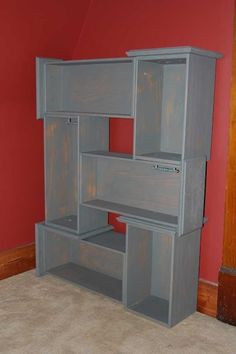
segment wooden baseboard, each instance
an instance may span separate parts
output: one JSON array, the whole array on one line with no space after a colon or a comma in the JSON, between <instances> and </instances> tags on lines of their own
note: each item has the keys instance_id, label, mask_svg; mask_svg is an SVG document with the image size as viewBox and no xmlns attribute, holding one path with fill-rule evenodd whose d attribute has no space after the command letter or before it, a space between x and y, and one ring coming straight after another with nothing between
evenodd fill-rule
<instances>
[{"instance_id":1,"label":"wooden baseboard","mask_svg":"<svg viewBox=\"0 0 236 354\"><path fill-rule=\"evenodd\" d=\"M0 252L0 280L35 268L35 244L33 243L31 244L2 252ZM218 287L216 284L212 284L202 280L199 280L198 291L198 301L197 310L200 312L213 317L216 317L217 303L217 293Z\"/></svg>"},{"instance_id":2,"label":"wooden baseboard","mask_svg":"<svg viewBox=\"0 0 236 354\"><path fill-rule=\"evenodd\" d=\"M0 253L0 280L23 272L31 269L35 268L35 244L33 243L28 245L1 252Z\"/></svg>"},{"instance_id":3,"label":"wooden baseboard","mask_svg":"<svg viewBox=\"0 0 236 354\"><path fill-rule=\"evenodd\" d=\"M217 315L217 319L223 322L236 326L236 269L224 267L222 266L219 273L219 285L218 298Z\"/></svg>"},{"instance_id":4,"label":"wooden baseboard","mask_svg":"<svg viewBox=\"0 0 236 354\"><path fill-rule=\"evenodd\" d=\"M200 279L199 281L198 288L198 299L197 310L202 313L208 315L212 317L216 317L217 309L217 300L218 288L217 284L213 284L206 281Z\"/></svg>"}]
</instances>

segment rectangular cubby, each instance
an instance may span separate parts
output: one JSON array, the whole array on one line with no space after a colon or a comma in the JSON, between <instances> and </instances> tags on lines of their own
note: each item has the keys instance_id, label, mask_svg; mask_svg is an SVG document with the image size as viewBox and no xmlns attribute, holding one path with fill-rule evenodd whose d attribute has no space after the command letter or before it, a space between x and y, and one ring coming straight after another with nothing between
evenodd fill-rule
<instances>
[{"instance_id":1,"label":"rectangular cubby","mask_svg":"<svg viewBox=\"0 0 236 354\"><path fill-rule=\"evenodd\" d=\"M125 301L128 308L142 314L153 318L166 324L168 324L169 314L170 292L171 258L172 240L171 235L162 235L149 230L138 228L134 226L128 226L127 246L130 251L127 257L127 276L126 281L127 291L125 295Z\"/></svg>"},{"instance_id":2,"label":"rectangular cubby","mask_svg":"<svg viewBox=\"0 0 236 354\"><path fill-rule=\"evenodd\" d=\"M82 154L81 161L81 199L82 205L86 207L115 212L119 214L139 217L146 220L177 227L178 221L180 179L180 174L174 170L169 172L162 172L156 169L152 163L122 158L108 158L101 156L90 156L87 154Z\"/></svg>"},{"instance_id":3,"label":"rectangular cubby","mask_svg":"<svg viewBox=\"0 0 236 354\"><path fill-rule=\"evenodd\" d=\"M44 126L45 130L45 188L46 210L46 221L63 228L77 230L78 189L78 172L77 168L78 160L78 118L73 118L69 120L65 118L50 117L45 119Z\"/></svg>"},{"instance_id":4,"label":"rectangular cubby","mask_svg":"<svg viewBox=\"0 0 236 354\"><path fill-rule=\"evenodd\" d=\"M37 269L38 275L42 275L47 272L63 279L111 297L122 302L123 261L125 250L125 235L120 234L111 230L111 226L102 230L87 234L86 238L82 239L75 234L69 233L63 230L60 231L46 225L36 224L37 260Z\"/></svg>"},{"instance_id":5,"label":"rectangular cubby","mask_svg":"<svg viewBox=\"0 0 236 354\"><path fill-rule=\"evenodd\" d=\"M107 216L105 212L90 210L79 210L83 209L79 204L79 177L80 173L79 166L79 157L80 151L108 150L109 144L109 123L108 118L80 116L65 114L62 116L54 115L45 117L44 127L45 143L45 188L46 210L46 222L62 228L82 232L88 231L92 228L87 225L87 219L93 220L93 228L104 226L107 222Z\"/></svg>"},{"instance_id":6,"label":"rectangular cubby","mask_svg":"<svg viewBox=\"0 0 236 354\"><path fill-rule=\"evenodd\" d=\"M163 159L172 162L181 160L183 143L185 108L186 82L186 59L154 59L150 60L138 60L137 88L137 100L136 119L135 123L136 127L136 136L135 153L137 158L150 159Z\"/></svg>"},{"instance_id":7,"label":"rectangular cubby","mask_svg":"<svg viewBox=\"0 0 236 354\"><path fill-rule=\"evenodd\" d=\"M134 112L134 68L133 59L120 59L115 60L111 60L71 61L70 63L62 61L51 61L45 64L44 79L41 84L44 85L47 93L44 104L44 113L57 112L77 112L81 114L90 114L111 116L122 116L126 117L133 116ZM40 60L38 64L40 67Z\"/></svg>"},{"instance_id":8,"label":"rectangular cubby","mask_svg":"<svg viewBox=\"0 0 236 354\"><path fill-rule=\"evenodd\" d=\"M130 310L147 317L151 318L168 326L172 326L182 320L195 310L196 306L197 296L198 270L198 255L200 240L200 230L196 231L180 238L176 237L175 233L164 229L160 231L152 224L143 223L136 219L128 218L119 218L127 224L126 247L128 251L125 256L125 260L123 296L124 303Z\"/></svg>"}]
</instances>

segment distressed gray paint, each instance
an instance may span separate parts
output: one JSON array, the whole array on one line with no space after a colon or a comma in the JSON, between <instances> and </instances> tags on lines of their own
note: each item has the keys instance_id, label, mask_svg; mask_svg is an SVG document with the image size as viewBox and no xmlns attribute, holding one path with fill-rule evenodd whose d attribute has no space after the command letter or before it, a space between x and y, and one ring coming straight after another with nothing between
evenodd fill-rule
<instances>
[{"instance_id":1,"label":"distressed gray paint","mask_svg":"<svg viewBox=\"0 0 236 354\"><path fill-rule=\"evenodd\" d=\"M100 273L109 275L117 279L122 280L123 266L123 254L114 250L110 248L100 247L94 243L90 243L85 240L80 240L79 259L79 264L87 268L100 272Z\"/></svg>"},{"instance_id":2,"label":"distressed gray paint","mask_svg":"<svg viewBox=\"0 0 236 354\"><path fill-rule=\"evenodd\" d=\"M126 276L126 282L124 285L124 289L126 289L125 299L124 300L126 305L129 306L141 301L150 294L151 284L151 263L152 243L151 232L147 230L137 228L133 226L128 225L127 236L127 244L126 263L125 261L127 275Z\"/></svg>"},{"instance_id":3,"label":"distressed gray paint","mask_svg":"<svg viewBox=\"0 0 236 354\"><path fill-rule=\"evenodd\" d=\"M76 111L82 113L86 113L120 115L133 116L133 60L116 62L94 62L92 65L84 62L82 63L78 62L70 65L62 65L50 64L46 65L46 85L47 89L46 112L55 111Z\"/></svg>"},{"instance_id":4,"label":"distressed gray paint","mask_svg":"<svg viewBox=\"0 0 236 354\"><path fill-rule=\"evenodd\" d=\"M152 269L151 290L151 294L156 296L162 299L169 301L170 291L171 262L172 237L172 235L167 233L163 235L162 233L153 232L152 239Z\"/></svg>"},{"instance_id":5,"label":"distressed gray paint","mask_svg":"<svg viewBox=\"0 0 236 354\"><path fill-rule=\"evenodd\" d=\"M87 157L83 156L82 161L82 180L85 181L82 193L82 201L87 202L95 200L99 200L112 203L116 203L121 205L133 207L155 212L174 216L178 215L180 177L180 174L173 172L166 173L156 170L151 162L147 163L140 161L126 161L118 159L111 159Z\"/></svg>"},{"instance_id":6,"label":"distressed gray paint","mask_svg":"<svg viewBox=\"0 0 236 354\"><path fill-rule=\"evenodd\" d=\"M78 156L77 152L78 146L78 120L73 117L73 124L67 124L67 119L51 117L45 119L44 138L45 136L45 188L46 210L46 221L51 222L56 219L58 224L58 219L67 217L70 215L77 215L77 205L78 201L77 197L78 193L78 174L77 166ZM70 225L69 221L62 222L65 227ZM76 230L76 225L72 222L71 223L71 227Z\"/></svg>"},{"instance_id":7,"label":"distressed gray paint","mask_svg":"<svg viewBox=\"0 0 236 354\"><path fill-rule=\"evenodd\" d=\"M196 311L197 301L198 276L199 264L200 233L200 230L198 230L179 238L174 238L173 261L172 265L173 267L171 303L171 308L169 320L169 325L172 326L176 324L191 314Z\"/></svg>"},{"instance_id":8,"label":"distressed gray paint","mask_svg":"<svg viewBox=\"0 0 236 354\"><path fill-rule=\"evenodd\" d=\"M47 96L46 91L46 63L51 62L57 61L61 61L63 60L48 58L41 58L37 57L36 60L36 115L37 119L43 118L45 114L46 110L46 100Z\"/></svg>"},{"instance_id":9,"label":"distressed gray paint","mask_svg":"<svg viewBox=\"0 0 236 354\"><path fill-rule=\"evenodd\" d=\"M187 97L186 114L186 120L184 128L185 136L183 150L183 158L188 159L196 157L207 157L208 161L210 159L211 137L214 90L215 72L215 60L210 58L205 58L201 56L190 55L188 63Z\"/></svg>"},{"instance_id":10,"label":"distressed gray paint","mask_svg":"<svg viewBox=\"0 0 236 354\"><path fill-rule=\"evenodd\" d=\"M179 224L179 235L185 234L197 229L201 228L203 224L203 212L204 202L205 178L206 160L207 159L203 158L187 160L183 161L183 177L181 183L181 201L180 212L181 214Z\"/></svg>"},{"instance_id":11,"label":"distressed gray paint","mask_svg":"<svg viewBox=\"0 0 236 354\"><path fill-rule=\"evenodd\" d=\"M139 61L138 64L137 93L137 102L135 126L135 139L136 143L135 150L136 155L147 154L145 153L155 152L160 150L161 130L161 110L163 80L163 72L162 65L146 61Z\"/></svg>"},{"instance_id":12,"label":"distressed gray paint","mask_svg":"<svg viewBox=\"0 0 236 354\"><path fill-rule=\"evenodd\" d=\"M168 56L177 57L180 53L180 55L193 53L204 57L218 58L222 58L224 56L220 53L207 50L195 47L185 46L177 46L179 47L166 48L162 48L142 49L130 50L125 53L130 57L135 56L133 57L148 56Z\"/></svg>"},{"instance_id":13,"label":"distressed gray paint","mask_svg":"<svg viewBox=\"0 0 236 354\"><path fill-rule=\"evenodd\" d=\"M134 51L128 53L132 58L122 59L67 61L37 60L37 109L38 117L45 115L45 146L46 224L36 225L36 251L37 274L42 275L49 271L58 276L120 300L131 310L170 326L174 325L196 310L200 234L203 218L205 163L210 154L213 97L214 91L215 59L220 57L219 53L188 47ZM127 118L134 117L134 155L109 153L109 115ZM116 234L108 225L107 214L109 210L123 215L118 219L127 224L126 245L122 236L115 238Z\"/></svg>"}]
</instances>

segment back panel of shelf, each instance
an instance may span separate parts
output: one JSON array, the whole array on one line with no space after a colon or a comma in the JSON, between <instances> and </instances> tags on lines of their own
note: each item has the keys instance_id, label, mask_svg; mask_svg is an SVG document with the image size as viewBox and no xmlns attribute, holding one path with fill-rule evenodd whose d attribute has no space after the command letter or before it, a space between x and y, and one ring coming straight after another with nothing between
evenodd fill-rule
<instances>
[{"instance_id":1,"label":"back panel of shelf","mask_svg":"<svg viewBox=\"0 0 236 354\"><path fill-rule=\"evenodd\" d=\"M69 125L67 118L49 117L51 118L45 118L44 126L45 152L45 190L46 218L47 222L55 224L61 227L77 230L77 216L78 194L78 175L77 171L78 151L78 119L74 118L70 121Z\"/></svg>"}]
</instances>

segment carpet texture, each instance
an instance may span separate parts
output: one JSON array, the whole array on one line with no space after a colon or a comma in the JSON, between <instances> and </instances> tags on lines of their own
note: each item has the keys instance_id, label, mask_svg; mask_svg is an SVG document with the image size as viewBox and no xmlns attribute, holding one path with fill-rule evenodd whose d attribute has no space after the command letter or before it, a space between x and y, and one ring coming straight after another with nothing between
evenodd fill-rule
<instances>
[{"instance_id":1,"label":"carpet texture","mask_svg":"<svg viewBox=\"0 0 236 354\"><path fill-rule=\"evenodd\" d=\"M40 278L36 277L34 271L31 271L9 278L0 282L0 353L19 354L149 354L195 353L230 354L236 353L236 328L222 323L212 318L196 313L171 329L164 328L158 324L137 316L125 310L123 306L101 295L93 293L49 275Z\"/></svg>"}]
</instances>

